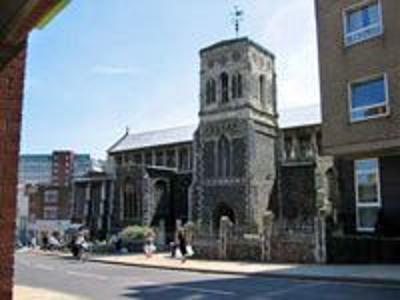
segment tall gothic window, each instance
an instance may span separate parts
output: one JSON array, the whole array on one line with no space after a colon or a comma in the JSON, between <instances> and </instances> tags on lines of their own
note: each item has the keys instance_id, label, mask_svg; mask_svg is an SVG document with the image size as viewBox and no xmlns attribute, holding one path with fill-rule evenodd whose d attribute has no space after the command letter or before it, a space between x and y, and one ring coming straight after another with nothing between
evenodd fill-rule
<instances>
[{"instance_id":1,"label":"tall gothic window","mask_svg":"<svg viewBox=\"0 0 400 300\"><path fill-rule=\"evenodd\" d=\"M124 213L125 219L135 219L140 218L141 214L141 204L137 195L134 184L131 180L132 179L127 179L124 186Z\"/></svg>"},{"instance_id":2,"label":"tall gothic window","mask_svg":"<svg viewBox=\"0 0 400 300\"><path fill-rule=\"evenodd\" d=\"M226 136L222 136L219 141L218 144L218 176L223 178L230 177L231 169L231 152L230 145L229 141Z\"/></svg>"},{"instance_id":3,"label":"tall gothic window","mask_svg":"<svg viewBox=\"0 0 400 300\"><path fill-rule=\"evenodd\" d=\"M206 104L211 104L216 102L216 84L214 79L210 79L207 81L206 88Z\"/></svg>"},{"instance_id":4,"label":"tall gothic window","mask_svg":"<svg viewBox=\"0 0 400 300\"><path fill-rule=\"evenodd\" d=\"M232 98L241 98L242 96L242 77L240 73L238 73L234 75L233 74L231 87L232 89Z\"/></svg>"},{"instance_id":5,"label":"tall gothic window","mask_svg":"<svg viewBox=\"0 0 400 300\"><path fill-rule=\"evenodd\" d=\"M265 77L264 75L260 75L259 80L259 99L262 104L265 105L266 101L265 96Z\"/></svg>"},{"instance_id":6,"label":"tall gothic window","mask_svg":"<svg viewBox=\"0 0 400 300\"><path fill-rule=\"evenodd\" d=\"M228 74L224 72L220 75L221 89L221 101L222 103L226 103L229 102L229 78Z\"/></svg>"}]
</instances>

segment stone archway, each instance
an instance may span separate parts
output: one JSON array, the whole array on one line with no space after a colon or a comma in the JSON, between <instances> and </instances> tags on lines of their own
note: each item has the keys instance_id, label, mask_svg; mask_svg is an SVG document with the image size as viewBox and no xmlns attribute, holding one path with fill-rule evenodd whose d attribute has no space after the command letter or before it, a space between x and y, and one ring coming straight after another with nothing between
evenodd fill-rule
<instances>
[{"instance_id":1,"label":"stone archway","mask_svg":"<svg viewBox=\"0 0 400 300\"><path fill-rule=\"evenodd\" d=\"M219 231L220 221L223 216L224 216L228 217L230 221L234 224L237 222L236 217L235 211L227 204L223 202L218 204L214 210L213 215L213 229L216 234Z\"/></svg>"},{"instance_id":2,"label":"stone archway","mask_svg":"<svg viewBox=\"0 0 400 300\"><path fill-rule=\"evenodd\" d=\"M163 179L159 179L154 181L153 186L153 216L151 221L151 225L158 229L158 241L161 243L165 243L171 240L173 234L175 222L174 209L171 199L169 182Z\"/></svg>"}]
</instances>

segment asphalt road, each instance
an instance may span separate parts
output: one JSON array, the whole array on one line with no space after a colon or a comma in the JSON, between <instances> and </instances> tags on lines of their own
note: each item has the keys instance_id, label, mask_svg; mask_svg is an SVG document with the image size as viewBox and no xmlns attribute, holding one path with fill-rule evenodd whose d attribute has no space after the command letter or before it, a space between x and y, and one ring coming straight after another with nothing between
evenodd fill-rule
<instances>
[{"instance_id":1,"label":"asphalt road","mask_svg":"<svg viewBox=\"0 0 400 300\"><path fill-rule=\"evenodd\" d=\"M271 299L275 300L293 299L300 300L304 299L311 300L337 299L344 300L348 299L377 300L400 300L400 286L384 286L312 281L302 281L221 275L136 268L96 263L81 263L71 259L19 253L16 258L16 284L47 289L98 300L131 299L194 300L205 299Z\"/></svg>"}]
</instances>

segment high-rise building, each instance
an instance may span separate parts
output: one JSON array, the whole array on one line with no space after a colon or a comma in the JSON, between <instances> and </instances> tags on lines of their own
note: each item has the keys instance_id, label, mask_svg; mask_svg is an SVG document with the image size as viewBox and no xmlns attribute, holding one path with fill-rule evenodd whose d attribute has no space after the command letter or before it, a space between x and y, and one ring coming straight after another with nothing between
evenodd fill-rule
<instances>
[{"instance_id":1,"label":"high-rise building","mask_svg":"<svg viewBox=\"0 0 400 300\"><path fill-rule=\"evenodd\" d=\"M92 160L89 154L76 154L71 151L55 151L51 154L25 154L20 156L19 165L19 175L18 177L19 183L27 183L32 184L47 183L45 184L51 183L55 185L68 185L73 177L79 177L90 171L92 168Z\"/></svg>"}]
</instances>

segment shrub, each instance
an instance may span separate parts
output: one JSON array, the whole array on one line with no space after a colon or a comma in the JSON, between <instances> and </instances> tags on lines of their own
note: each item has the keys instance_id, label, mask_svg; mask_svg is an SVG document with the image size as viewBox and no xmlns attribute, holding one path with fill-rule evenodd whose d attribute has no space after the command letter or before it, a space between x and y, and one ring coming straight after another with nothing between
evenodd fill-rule
<instances>
[{"instance_id":1,"label":"shrub","mask_svg":"<svg viewBox=\"0 0 400 300\"><path fill-rule=\"evenodd\" d=\"M146 226L143 226L136 225L132 226L129 226L123 229L120 234L119 234L121 238L123 243L126 244L132 242L139 242L144 240L146 236L152 232L152 229Z\"/></svg>"}]
</instances>

